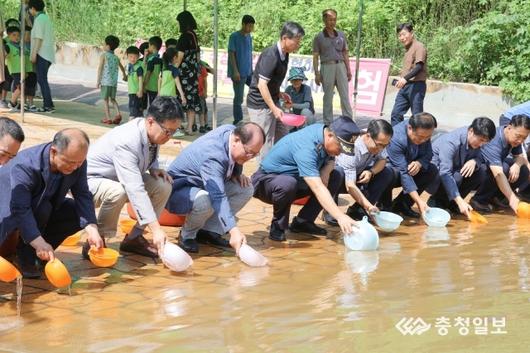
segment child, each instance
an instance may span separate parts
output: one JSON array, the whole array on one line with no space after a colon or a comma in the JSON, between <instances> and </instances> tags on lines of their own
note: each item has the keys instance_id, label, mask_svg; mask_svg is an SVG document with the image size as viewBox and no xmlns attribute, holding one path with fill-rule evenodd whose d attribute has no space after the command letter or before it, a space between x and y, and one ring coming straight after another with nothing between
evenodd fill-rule
<instances>
[{"instance_id":1,"label":"child","mask_svg":"<svg viewBox=\"0 0 530 353\"><path fill-rule=\"evenodd\" d=\"M143 58L146 64L146 70L144 80L144 91L147 95L149 105L151 105L153 100L155 99L158 94L158 82L160 74L162 70L162 61L160 58L158 53L162 45L162 39L158 36L154 36L149 39L149 49L148 47L149 54L147 58Z\"/></svg>"},{"instance_id":2,"label":"child","mask_svg":"<svg viewBox=\"0 0 530 353\"><path fill-rule=\"evenodd\" d=\"M208 73L213 74L214 70L204 61L200 61L200 72L199 77L198 88L200 100L201 111L199 113L199 122L200 126L199 129L199 133L204 133L212 130L208 125L207 121L208 117L208 112L206 100L207 96L207 79Z\"/></svg>"},{"instance_id":3,"label":"child","mask_svg":"<svg viewBox=\"0 0 530 353\"><path fill-rule=\"evenodd\" d=\"M175 48L177 48L178 44L178 40L174 38L170 38L166 40L165 43L166 50L172 47Z\"/></svg>"},{"instance_id":4,"label":"child","mask_svg":"<svg viewBox=\"0 0 530 353\"><path fill-rule=\"evenodd\" d=\"M24 52L25 58L25 69L26 75L24 83L25 85L25 98L26 100L25 109L30 112L37 112L38 108L34 104L34 98L36 91L37 82L37 78L34 66L30 59L31 47L31 27L26 26L25 31L25 36L24 40L25 44Z\"/></svg>"},{"instance_id":5,"label":"child","mask_svg":"<svg viewBox=\"0 0 530 353\"><path fill-rule=\"evenodd\" d=\"M303 83L307 78L302 67L292 67L289 71L288 81L292 84L286 88L285 92L291 97L293 113L306 116L305 126L315 123L315 113L311 88Z\"/></svg>"},{"instance_id":6,"label":"child","mask_svg":"<svg viewBox=\"0 0 530 353\"><path fill-rule=\"evenodd\" d=\"M181 84L179 76L180 76L180 70L175 66L177 61L177 49L173 48L168 48L163 56L163 68L162 73L159 80L159 87L158 91L160 96L170 96L177 97L177 89L179 94L181 103L185 105L186 104L186 100ZM172 136L177 137L184 136L184 133L180 129Z\"/></svg>"},{"instance_id":7,"label":"child","mask_svg":"<svg viewBox=\"0 0 530 353\"><path fill-rule=\"evenodd\" d=\"M116 98L118 75L118 68L121 70L124 78L126 76L124 68L119 59L114 53L114 51L119 45L120 41L116 36L110 35L105 38L104 53L100 56L100 60L98 68L97 87L101 89L101 97L104 101L104 106L105 118L101 120L102 123L107 124L113 124L120 125L122 118ZM116 111L114 119L110 119L110 112L109 101L111 101Z\"/></svg>"},{"instance_id":8,"label":"child","mask_svg":"<svg viewBox=\"0 0 530 353\"><path fill-rule=\"evenodd\" d=\"M6 54L6 62L8 70L12 78L12 84L11 88L12 94L8 107L14 110L21 109L17 102L21 92L20 88L21 78L21 61L20 34L20 28L12 26L7 28L7 40L4 41L4 47Z\"/></svg>"},{"instance_id":9,"label":"child","mask_svg":"<svg viewBox=\"0 0 530 353\"><path fill-rule=\"evenodd\" d=\"M4 78L3 82L0 82L0 108L8 108L8 104L6 100L8 92L11 90L12 82L12 77L10 74L5 59L0 62L0 65L4 65ZM5 21L5 28L14 27L19 27L19 22L15 19L12 18ZM9 40L6 36L0 43L1 46L5 46L5 43ZM0 34L1 37L3 34L3 30Z\"/></svg>"},{"instance_id":10,"label":"child","mask_svg":"<svg viewBox=\"0 0 530 353\"><path fill-rule=\"evenodd\" d=\"M128 62L129 63L127 69L128 75L127 79L128 83L129 105L129 121L137 117L143 117L143 113L141 110L141 104L143 93L142 87L143 85L143 71L142 64L139 60L140 53L138 48L134 46L129 46L126 51Z\"/></svg>"}]
</instances>

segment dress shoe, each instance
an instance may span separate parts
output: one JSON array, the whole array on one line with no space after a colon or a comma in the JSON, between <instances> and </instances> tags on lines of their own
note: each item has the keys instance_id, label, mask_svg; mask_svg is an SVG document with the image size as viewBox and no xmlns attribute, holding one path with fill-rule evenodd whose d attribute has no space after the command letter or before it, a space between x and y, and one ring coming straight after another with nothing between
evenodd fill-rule
<instances>
[{"instance_id":1,"label":"dress shoe","mask_svg":"<svg viewBox=\"0 0 530 353\"><path fill-rule=\"evenodd\" d=\"M198 231L196 236L197 242L204 244L210 244L215 246L226 247L230 247L230 245L229 241L223 238L222 235L209 231L202 229Z\"/></svg>"},{"instance_id":2,"label":"dress shoe","mask_svg":"<svg viewBox=\"0 0 530 353\"><path fill-rule=\"evenodd\" d=\"M196 239L192 238L187 239L183 239L179 237L178 245L185 251L189 253L198 253L199 250L199 246Z\"/></svg>"},{"instance_id":3,"label":"dress shoe","mask_svg":"<svg viewBox=\"0 0 530 353\"><path fill-rule=\"evenodd\" d=\"M500 197L496 197L498 196L491 198L491 204L497 209L506 209L510 208L510 206L508 201L504 196Z\"/></svg>"},{"instance_id":4,"label":"dress shoe","mask_svg":"<svg viewBox=\"0 0 530 353\"><path fill-rule=\"evenodd\" d=\"M367 215L363 208L358 204L355 204L347 208L346 214L351 218L357 221L359 221L363 219L363 217L367 216Z\"/></svg>"},{"instance_id":5,"label":"dress shoe","mask_svg":"<svg viewBox=\"0 0 530 353\"><path fill-rule=\"evenodd\" d=\"M392 211L395 213L399 213L406 217L419 219L420 218L420 214L419 213L414 211L410 206L402 202L399 202L394 205L393 204Z\"/></svg>"},{"instance_id":6,"label":"dress shoe","mask_svg":"<svg viewBox=\"0 0 530 353\"><path fill-rule=\"evenodd\" d=\"M281 229L278 228L275 224L271 224L269 235L269 239L276 241L286 241L285 231Z\"/></svg>"},{"instance_id":7,"label":"dress shoe","mask_svg":"<svg viewBox=\"0 0 530 353\"><path fill-rule=\"evenodd\" d=\"M480 213L491 213L492 211L492 207L488 204L487 203L485 204L477 201L473 198L472 198L469 203L472 208L476 211Z\"/></svg>"},{"instance_id":8,"label":"dress shoe","mask_svg":"<svg viewBox=\"0 0 530 353\"><path fill-rule=\"evenodd\" d=\"M120 251L128 252L133 253L144 256L154 258L158 257L157 252L150 249L155 247L145 239L143 235L139 235L131 239L127 235L123 240L120 245Z\"/></svg>"},{"instance_id":9,"label":"dress shoe","mask_svg":"<svg viewBox=\"0 0 530 353\"><path fill-rule=\"evenodd\" d=\"M334 226L339 226L339 225L336 219L327 212L323 210L322 219L327 225Z\"/></svg>"},{"instance_id":10,"label":"dress shoe","mask_svg":"<svg viewBox=\"0 0 530 353\"><path fill-rule=\"evenodd\" d=\"M34 264L28 263L24 262L26 261L21 261L20 266L21 271L23 278L30 279L40 279L42 274L42 266L38 266L36 262L32 263Z\"/></svg>"},{"instance_id":11,"label":"dress shoe","mask_svg":"<svg viewBox=\"0 0 530 353\"><path fill-rule=\"evenodd\" d=\"M292 222L289 228L291 232L298 233L306 233L314 235L326 235L327 233L326 229L322 228L318 226L313 222L305 221L301 221L296 217L295 217Z\"/></svg>"}]
</instances>

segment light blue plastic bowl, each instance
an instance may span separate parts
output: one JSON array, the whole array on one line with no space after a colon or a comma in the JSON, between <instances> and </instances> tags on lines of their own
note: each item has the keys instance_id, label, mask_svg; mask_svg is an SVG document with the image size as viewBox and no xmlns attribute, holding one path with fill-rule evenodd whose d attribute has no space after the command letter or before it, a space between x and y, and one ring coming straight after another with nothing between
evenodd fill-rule
<instances>
[{"instance_id":1,"label":"light blue plastic bowl","mask_svg":"<svg viewBox=\"0 0 530 353\"><path fill-rule=\"evenodd\" d=\"M374 218L378 227L382 230L386 232L391 232L397 229L400 225L404 218L394 213L383 211L374 214Z\"/></svg>"},{"instance_id":2,"label":"light blue plastic bowl","mask_svg":"<svg viewBox=\"0 0 530 353\"><path fill-rule=\"evenodd\" d=\"M443 209L439 208L432 207L424 214L423 219L428 226L433 227L445 227L451 218L449 213Z\"/></svg>"}]
</instances>

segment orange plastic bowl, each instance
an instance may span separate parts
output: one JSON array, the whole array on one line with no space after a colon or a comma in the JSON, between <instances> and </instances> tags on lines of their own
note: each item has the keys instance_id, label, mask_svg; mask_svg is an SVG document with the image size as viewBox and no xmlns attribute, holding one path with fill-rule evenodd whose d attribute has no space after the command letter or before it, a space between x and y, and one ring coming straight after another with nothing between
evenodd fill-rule
<instances>
[{"instance_id":1,"label":"orange plastic bowl","mask_svg":"<svg viewBox=\"0 0 530 353\"><path fill-rule=\"evenodd\" d=\"M17 268L7 260L0 256L0 280L6 282L10 282L14 280L21 275Z\"/></svg>"},{"instance_id":2,"label":"orange plastic bowl","mask_svg":"<svg viewBox=\"0 0 530 353\"><path fill-rule=\"evenodd\" d=\"M119 254L116 250L109 248L103 248L99 249L91 248L88 253L90 260L95 266L102 267L112 267L118 261Z\"/></svg>"},{"instance_id":3,"label":"orange plastic bowl","mask_svg":"<svg viewBox=\"0 0 530 353\"><path fill-rule=\"evenodd\" d=\"M293 202L293 204L298 205L305 205L308 201L310 197L311 196L308 196L304 197L297 199Z\"/></svg>"},{"instance_id":4,"label":"orange plastic bowl","mask_svg":"<svg viewBox=\"0 0 530 353\"><path fill-rule=\"evenodd\" d=\"M137 222L136 220L126 219L122 219L119 223L121 231L125 234L129 234L134 226Z\"/></svg>"},{"instance_id":5,"label":"orange plastic bowl","mask_svg":"<svg viewBox=\"0 0 530 353\"><path fill-rule=\"evenodd\" d=\"M488 222L486 218L482 215L476 211L471 211L469 214L469 219L472 223L479 224L488 224Z\"/></svg>"},{"instance_id":6,"label":"orange plastic bowl","mask_svg":"<svg viewBox=\"0 0 530 353\"><path fill-rule=\"evenodd\" d=\"M65 239L64 240L61 245L64 246L77 246L77 245L81 238L81 231L78 232L70 236Z\"/></svg>"},{"instance_id":7,"label":"orange plastic bowl","mask_svg":"<svg viewBox=\"0 0 530 353\"><path fill-rule=\"evenodd\" d=\"M530 219L530 204L525 202L519 202L517 210L517 215L518 217Z\"/></svg>"},{"instance_id":8,"label":"orange plastic bowl","mask_svg":"<svg viewBox=\"0 0 530 353\"><path fill-rule=\"evenodd\" d=\"M62 288L67 286L71 284L71 278L67 269L64 265L59 259L55 258L54 260L47 263L45 267L45 272L46 276L51 284L58 288Z\"/></svg>"},{"instance_id":9,"label":"orange plastic bowl","mask_svg":"<svg viewBox=\"0 0 530 353\"><path fill-rule=\"evenodd\" d=\"M174 226L181 227L185 222L186 216L184 215L180 215L171 213L165 209L163 209L159 218L159 221L160 225L165 226ZM136 216L129 202L127 205L127 210L129 215L132 219L136 220Z\"/></svg>"}]
</instances>

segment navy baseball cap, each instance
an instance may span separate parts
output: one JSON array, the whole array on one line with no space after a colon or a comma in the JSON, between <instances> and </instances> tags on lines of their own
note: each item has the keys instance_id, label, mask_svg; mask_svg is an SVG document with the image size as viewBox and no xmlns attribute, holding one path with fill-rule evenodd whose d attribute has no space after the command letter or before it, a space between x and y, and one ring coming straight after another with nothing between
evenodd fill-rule
<instances>
[{"instance_id":1,"label":"navy baseball cap","mask_svg":"<svg viewBox=\"0 0 530 353\"><path fill-rule=\"evenodd\" d=\"M333 131L339 142L340 143L342 152L349 155L354 155L355 140L361 133L360 129L354 121L350 117L346 116L340 116L332 122L329 128Z\"/></svg>"}]
</instances>

